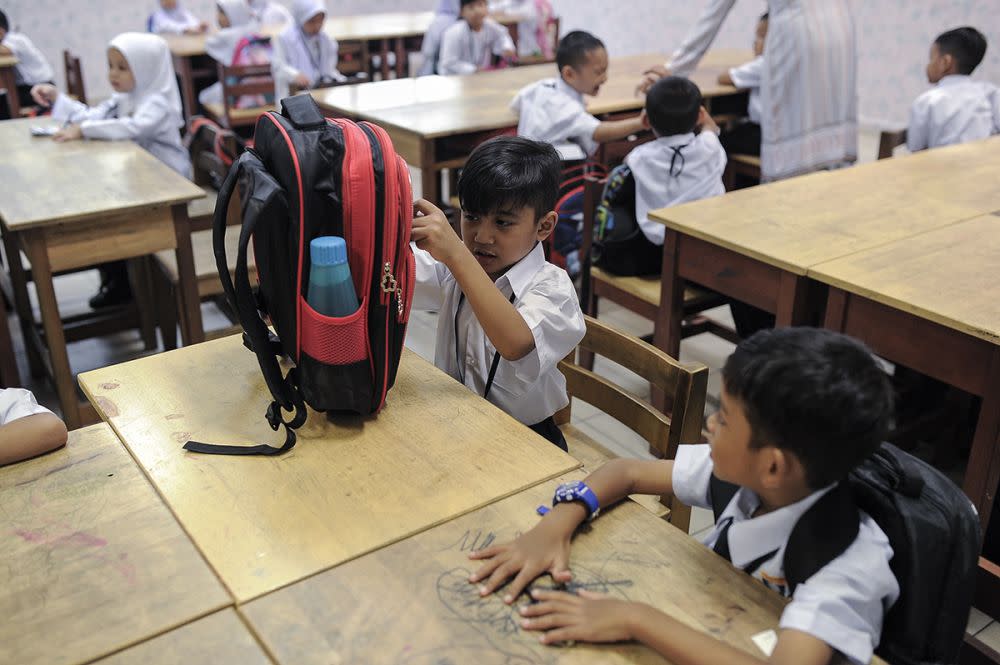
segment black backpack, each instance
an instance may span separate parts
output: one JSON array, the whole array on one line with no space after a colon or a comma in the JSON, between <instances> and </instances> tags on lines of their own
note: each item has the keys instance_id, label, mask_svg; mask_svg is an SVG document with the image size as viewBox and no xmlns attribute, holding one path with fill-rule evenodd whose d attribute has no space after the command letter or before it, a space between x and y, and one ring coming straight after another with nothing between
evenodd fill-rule
<instances>
[{"instance_id":1,"label":"black backpack","mask_svg":"<svg viewBox=\"0 0 1000 665\"><path fill-rule=\"evenodd\" d=\"M308 406L318 411L343 411L366 415L380 411L397 374L413 293L416 263L409 245L412 222L412 194L407 165L395 152L388 134L373 124L325 118L310 95L283 99L281 113L269 112L257 119L253 148L245 151L232 166L218 196L214 221L214 249L219 273L227 299L244 329L244 344L255 353L273 400L265 415L272 429L286 428L285 445L221 446L188 441L183 448L194 452L269 456L289 450L295 443L295 429L305 423ZM336 319L319 314L305 302L310 265L309 242L321 235L337 235L346 239L349 264L360 306L356 313ZM234 280L225 253L226 216L236 184L240 187L242 222ZM250 289L247 253L252 240L260 291ZM277 357L287 357L296 364L283 376Z\"/></svg>"},{"instance_id":2,"label":"black backpack","mask_svg":"<svg viewBox=\"0 0 1000 665\"><path fill-rule=\"evenodd\" d=\"M663 247L648 241L638 223L635 212L636 188L634 177L629 166L622 164L613 169L607 180L595 214L594 235L592 247L592 265L618 276L660 275L662 268Z\"/></svg>"},{"instance_id":3,"label":"black backpack","mask_svg":"<svg viewBox=\"0 0 1000 665\"><path fill-rule=\"evenodd\" d=\"M888 537L894 553L890 567L900 586L900 596L885 616L877 654L894 665L923 665L957 663L973 598L980 545L980 524L973 504L956 485L933 467L886 442L877 451L849 474L849 478L821 498L795 523L785 551L784 569L790 592L846 550L857 536L860 522L859 508L872 517ZM717 520L739 488L712 476L710 491L713 512Z\"/></svg>"}]
</instances>

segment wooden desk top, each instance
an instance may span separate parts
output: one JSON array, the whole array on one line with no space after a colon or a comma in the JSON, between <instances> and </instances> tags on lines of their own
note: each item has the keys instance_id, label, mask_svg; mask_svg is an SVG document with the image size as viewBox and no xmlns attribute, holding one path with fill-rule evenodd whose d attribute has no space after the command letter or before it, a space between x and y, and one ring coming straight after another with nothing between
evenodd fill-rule
<instances>
[{"instance_id":1,"label":"wooden desk top","mask_svg":"<svg viewBox=\"0 0 1000 665\"><path fill-rule=\"evenodd\" d=\"M15 230L98 217L138 209L184 203L204 197L204 191L131 141L74 141L60 144L47 137L34 137L29 133L32 126L53 124L52 119L11 119L0 124L0 143L4 148L4 158L0 162L0 218L5 228Z\"/></svg>"},{"instance_id":2,"label":"wooden desk top","mask_svg":"<svg viewBox=\"0 0 1000 665\"><path fill-rule=\"evenodd\" d=\"M557 480L535 487L249 603L242 608L260 638L282 664L369 663L373 664L492 663L666 663L646 647L631 645L543 647L535 634L520 630L516 613L495 595L483 601L466 577L478 566L466 558L470 550L509 540L537 523L536 506L549 503ZM786 601L735 568L690 537L630 501L606 511L574 540L571 565L575 582L591 590L651 604L691 626L713 634L739 648L761 656L749 637L776 626ZM539 586L552 585L547 577L540 579Z\"/></svg>"},{"instance_id":3,"label":"wooden desk top","mask_svg":"<svg viewBox=\"0 0 1000 665\"><path fill-rule=\"evenodd\" d=\"M240 603L331 567L577 467L579 463L414 354L405 350L397 381L381 414L374 418L342 417L334 425L322 414L311 414L293 450L275 459L198 455L180 449L187 439L218 443L282 442L285 434L271 431L263 416L271 400L255 358L235 336L83 374L79 379L90 400L127 445L196 544Z\"/></svg>"},{"instance_id":4,"label":"wooden desk top","mask_svg":"<svg viewBox=\"0 0 1000 665\"><path fill-rule=\"evenodd\" d=\"M874 248L810 268L808 275L814 279L994 343L1000 345L1000 310L996 307L1000 296L996 278L997 258L1000 254L1000 215L986 215Z\"/></svg>"},{"instance_id":5,"label":"wooden desk top","mask_svg":"<svg viewBox=\"0 0 1000 665\"><path fill-rule=\"evenodd\" d=\"M720 196L653 212L651 216L668 227L800 275L806 274L806 268L1000 209L1000 188L996 187L996 174L1000 169L1000 137L982 141L947 147L829 172L821 172L733 192Z\"/></svg>"},{"instance_id":6,"label":"wooden desk top","mask_svg":"<svg viewBox=\"0 0 1000 665\"><path fill-rule=\"evenodd\" d=\"M0 512L3 524L0 539L0 662L62 664L87 662L231 604L232 601L109 426L102 424L71 432L66 448L32 460L0 469Z\"/></svg>"},{"instance_id":7,"label":"wooden desk top","mask_svg":"<svg viewBox=\"0 0 1000 665\"><path fill-rule=\"evenodd\" d=\"M97 661L93 665L175 665L179 663L211 663L215 665L269 665L271 661L234 610L226 609L181 627L104 659Z\"/></svg>"},{"instance_id":8,"label":"wooden desk top","mask_svg":"<svg viewBox=\"0 0 1000 665\"><path fill-rule=\"evenodd\" d=\"M16 56L12 55L0 55L0 68L4 68L13 67L17 65L19 61Z\"/></svg>"}]
</instances>

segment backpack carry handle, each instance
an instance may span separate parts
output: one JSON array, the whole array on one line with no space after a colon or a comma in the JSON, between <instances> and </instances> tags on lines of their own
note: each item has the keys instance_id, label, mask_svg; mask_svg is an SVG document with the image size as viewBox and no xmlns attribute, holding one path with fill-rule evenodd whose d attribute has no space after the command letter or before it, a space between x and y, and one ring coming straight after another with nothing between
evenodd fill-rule
<instances>
[{"instance_id":1,"label":"backpack carry handle","mask_svg":"<svg viewBox=\"0 0 1000 665\"><path fill-rule=\"evenodd\" d=\"M288 119L298 129L321 127L326 124L326 119L311 95L295 95L281 99L281 115Z\"/></svg>"}]
</instances>

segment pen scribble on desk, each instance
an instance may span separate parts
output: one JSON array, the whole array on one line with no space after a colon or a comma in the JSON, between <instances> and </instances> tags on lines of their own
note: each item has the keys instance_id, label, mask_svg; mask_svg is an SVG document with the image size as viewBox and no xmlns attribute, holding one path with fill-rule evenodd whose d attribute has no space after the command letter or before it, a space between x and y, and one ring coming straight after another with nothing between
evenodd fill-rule
<instances>
[{"instance_id":1,"label":"pen scribble on desk","mask_svg":"<svg viewBox=\"0 0 1000 665\"><path fill-rule=\"evenodd\" d=\"M494 543L496 536L495 532L481 529L470 529L465 531L462 537L445 549L457 549L460 551L474 551L484 549Z\"/></svg>"}]
</instances>

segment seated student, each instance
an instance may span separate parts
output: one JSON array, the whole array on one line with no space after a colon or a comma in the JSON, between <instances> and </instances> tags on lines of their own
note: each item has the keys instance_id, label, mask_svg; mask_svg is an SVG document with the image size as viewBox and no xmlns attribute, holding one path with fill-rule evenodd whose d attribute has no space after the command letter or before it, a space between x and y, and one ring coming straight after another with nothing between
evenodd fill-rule
<instances>
[{"instance_id":1,"label":"seated student","mask_svg":"<svg viewBox=\"0 0 1000 665\"><path fill-rule=\"evenodd\" d=\"M218 62L228 66L234 64L235 48L243 39L258 34L260 26L244 0L217 0L217 21L220 29L206 38L206 52ZM198 98L201 105L222 104L223 86L220 80L200 91Z\"/></svg>"},{"instance_id":2,"label":"seated student","mask_svg":"<svg viewBox=\"0 0 1000 665\"><path fill-rule=\"evenodd\" d=\"M633 149L624 160L634 176L636 188L636 218L646 242L662 247L666 229L664 225L649 219L649 213L653 210L720 195L725 193L722 177L728 160L718 138L718 128L702 104L702 96L697 86L687 78L670 76L659 80L647 93L644 116L657 138Z\"/></svg>"},{"instance_id":3,"label":"seated student","mask_svg":"<svg viewBox=\"0 0 1000 665\"><path fill-rule=\"evenodd\" d=\"M486 0L460 0L460 19L448 28L442 36L438 69L438 74L468 74L491 68L497 58L515 58L515 46L506 28L488 18L488 6Z\"/></svg>"},{"instance_id":4,"label":"seated student","mask_svg":"<svg viewBox=\"0 0 1000 665\"><path fill-rule=\"evenodd\" d=\"M969 77L983 59L987 46L986 38L973 27L962 27L943 33L937 37L930 50L930 58L926 68L927 78L935 87L919 96L912 105L907 133L907 146L911 152L986 138L1000 132L1000 92L995 84L973 80Z\"/></svg>"},{"instance_id":5,"label":"seated student","mask_svg":"<svg viewBox=\"0 0 1000 665\"><path fill-rule=\"evenodd\" d=\"M760 89L764 60L763 55L769 20L769 14L765 13L758 19L753 47L755 58L749 62L722 73L718 78L719 83L749 90L748 117L734 126L723 131L718 138L728 154L746 154L760 156L761 132L760 126L761 110Z\"/></svg>"},{"instance_id":6,"label":"seated student","mask_svg":"<svg viewBox=\"0 0 1000 665\"><path fill-rule=\"evenodd\" d=\"M720 412L709 420L710 445L680 445L675 460L612 460L586 478L583 487L571 491L581 500L557 504L535 527L511 543L494 545L469 556L485 562L470 578L485 596L516 575L504 592L504 601L511 604L531 580L548 571L556 582L570 582L569 559L572 534L592 512L582 501L596 495L597 508L611 505L632 493L672 494L689 505L709 507L712 477L740 486L721 514L714 528L702 541L733 564L791 600L782 613L777 644L768 661L739 650L642 603L615 600L583 591L579 596L556 592L534 591L533 604L522 608L523 628L542 631L545 645L567 640L603 642L638 640L674 662L692 664L744 663L827 664L838 651L853 663L868 663L881 637L884 615L899 597L899 585L888 563L894 554L886 534L870 516L861 510L858 534L846 550L789 592L784 567L785 551L793 527L808 509L829 492L880 445L891 419L892 397L888 381L867 348L844 335L820 329L784 328L764 331L741 343L724 365Z\"/></svg>"},{"instance_id":7,"label":"seated student","mask_svg":"<svg viewBox=\"0 0 1000 665\"><path fill-rule=\"evenodd\" d=\"M432 75L437 71L442 37L444 32L459 19L459 0L439 0L434 18L423 37L421 48L422 60L421 66L418 72L418 76Z\"/></svg>"},{"instance_id":8,"label":"seated student","mask_svg":"<svg viewBox=\"0 0 1000 665\"><path fill-rule=\"evenodd\" d=\"M262 25L283 25L293 23L293 18L287 7L274 0L247 0L247 3L255 19Z\"/></svg>"},{"instance_id":9,"label":"seated student","mask_svg":"<svg viewBox=\"0 0 1000 665\"><path fill-rule=\"evenodd\" d=\"M12 55L18 58L18 63L15 67L16 91L7 90L6 94L16 94L21 108L34 106L30 90L34 85L53 82L53 69L41 52L26 35L10 30L8 19L4 12L0 10L0 55ZM8 116L8 105L0 102L0 120Z\"/></svg>"},{"instance_id":10,"label":"seated student","mask_svg":"<svg viewBox=\"0 0 1000 665\"><path fill-rule=\"evenodd\" d=\"M598 38L584 31L572 31L560 41L556 56L559 78L545 79L529 85L519 91L510 104L510 108L519 115L518 135L550 143L556 146L566 159L579 159L593 154L600 143L621 139L643 130L645 126L641 117L615 121L600 121L586 111L583 95L597 95L600 88L607 80L608 56L604 45ZM576 144L575 152L565 144Z\"/></svg>"},{"instance_id":11,"label":"seated student","mask_svg":"<svg viewBox=\"0 0 1000 665\"><path fill-rule=\"evenodd\" d=\"M50 84L36 85L30 93L39 104L52 107L52 118L70 123L53 136L56 142L84 139L115 140L132 140L183 176L190 177L191 166L188 152L182 145L180 131L184 126L183 110L169 48L162 37L146 33L123 33L110 41L107 51L110 83L114 92L108 100L97 106L89 107L62 94ZM100 292L90 299L91 308L101 308L126 302L131 295L124 261L101 265L102 281Z\"/></svg>"},{"instance_id":12,"label":"seated student","mask_svg":"<svg viewBox=\"0 0 1000 665\"><path fill-rule=\"evenodd\" d=\"M564 378L556 365L578 345L585 333L585 324L574 286L565 271L545 261L542 243L552 231L558 215L554 212L561 174L560 158L550 145L518 137L498 137L483 143L472 152L459 178L458 193L462 211L460 240L442 212L425 200L417 201L412 236L416 246L416 284L413 308L439 311L435 365L565 451L566 443L552 416L569 403Z\"/></svg>"},{"instance_id":13,"label":"seated student","mask_svg":"<svg viewBox=\"0 0 1000 665\"><path fill-rule=\"evenodd\" d=\"M66 444L67 438L67 430L65 424L49 410L37 404L33 394L27 390L18 388L0 389L0 466L20 461L54 450Z\"/></svg>"},{"instance_id":14,"label":"seated student","mask_svg":"<svg viewBox=\"0 0 1000 665\"><path fill-rule=\"evenodd\" d=\"M494 13L501 12L518 20L517 27L518 41L517 46L518 56L522 58L542 56L551 60L552 50L551 39L547 31L549 21L552 17L552 9L548 0L491 0L489 4L490 11Z\"/></svg>"},{"instance_id":15,"label":"seated student","mask_svg":"<svg viewBox=\"0 0 1000 665\"><path fill-rule=\"evenodd\" d=\"M327 86L347 80L337 69L338 57L338 43L321 31L326 15L325 5L320 0L295 0L292 7L294 24L288 26L276 39L272 63L272 70L275 80L277 101L289 96L292 84L302 90Z\"/></svg>"},{"instance_id":16,"label":"seated student","mask_svg":"<svg viewBox=\"0 0 1000 665\"><path fill-rule=\"evenodd\" d=\"M180 5L179 0L160 0L160 8L151 15L149 21L149 32L157 34L200 34L207 30L207 23L199 20L185 8Z\"/></svg>"}]
</instances>

